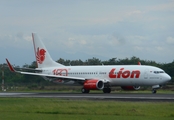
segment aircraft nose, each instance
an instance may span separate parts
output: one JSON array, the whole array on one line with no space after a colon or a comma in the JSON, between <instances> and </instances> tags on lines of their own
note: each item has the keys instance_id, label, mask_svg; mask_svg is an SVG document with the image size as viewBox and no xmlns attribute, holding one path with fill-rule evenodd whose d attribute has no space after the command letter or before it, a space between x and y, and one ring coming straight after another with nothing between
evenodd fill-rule
<instances>
[{"instance_id":1,"label":"aircraft nose","mask_svg":"<svg viewBox=\"0 0 174 120\"><path fill-rule=\"evenodd\" d=\"M171 79L171 78L167 73L166 75L166 79L165 77L166 81L170 81Z\"/></svg>"}]
</instances>

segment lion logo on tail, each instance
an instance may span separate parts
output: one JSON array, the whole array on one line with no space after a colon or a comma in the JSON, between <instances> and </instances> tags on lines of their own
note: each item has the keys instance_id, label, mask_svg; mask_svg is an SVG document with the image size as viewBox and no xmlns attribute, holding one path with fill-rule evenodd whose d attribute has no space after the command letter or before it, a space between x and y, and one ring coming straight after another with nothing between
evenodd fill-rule
<instances>
[{"instance_id":1,"label":"lion logo on tail","mask_svg":"<svg viewBox=\"0 0 174 120\"><path fill-rule=\"evenodd\" d=\"M36 59L39 64L42 64L45 59L45 55L46 51L43 49L39 49L39 46L37 49L36 55Z\"/></svg>"}]
</instances>

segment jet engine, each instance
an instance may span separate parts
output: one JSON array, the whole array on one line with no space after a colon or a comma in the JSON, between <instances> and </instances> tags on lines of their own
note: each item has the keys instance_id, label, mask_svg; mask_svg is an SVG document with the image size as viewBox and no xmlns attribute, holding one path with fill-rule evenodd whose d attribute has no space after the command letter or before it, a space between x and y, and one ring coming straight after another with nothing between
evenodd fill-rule
<instances>
[{"instance_id":1,"label":"jet engine","mask_svg":"<svg viewBox=\"0 0 174 120\"><path fill-rule=\"evenodd\" d=\"M86 80L84 83L84 87L83 88L87 90L98 90L99 89L100 90L104 88L104 84L103 81L95 79L88 79L90 80Z\"/></svg>"},{"instance_id":2,"label":"jet engine","mask_svg":"<svg viewBox=\"0 0 174 120\"><path fill-rule=\"evenodd\" d=\"M140 88L140 86L122 86L120 87L124 90L139 90Z\"/></svg>"}]
</instances>

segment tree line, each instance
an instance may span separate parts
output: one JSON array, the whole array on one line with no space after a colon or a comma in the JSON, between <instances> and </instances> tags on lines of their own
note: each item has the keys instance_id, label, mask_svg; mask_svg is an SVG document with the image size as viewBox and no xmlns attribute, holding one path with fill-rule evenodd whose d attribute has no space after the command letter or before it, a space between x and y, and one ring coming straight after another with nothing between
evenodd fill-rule
<instances>
[{"instance_id":1,"label":"tree line","mask_svg":"<svg viewBox=\"0 0 174 120\"><path fill-rule=\"evenodd\" d=\"M94 57L90 59L83 61L81 59L75 60L66 60L62 58L58 59L56 62L60 63L66 66L70 66L91 65L137 65L139 61L140 61L142 65L149 65L158 67L162 69L172 77L172 79L169 84L174 84L174 61L170 63L158 63L154 61L146 60L141 60L141 59L134 56L130 58L120 59L116 58L112 58L108 60L102 61L99 59ZM42 78L38 76L27 75L23 75L18 73L12 73L8 68L6 63L2 64L0 64L0 67L5 66L4 69L4 76L5 84L12 85L32 84L43 85L49 85L53 84L53 83L46 81ZM26 64L21 67L25 68L36 68L36 61L33 61L30 65L26 65ZM1 70L2 72L2 69Z\"/></svg>"}]
</instances>

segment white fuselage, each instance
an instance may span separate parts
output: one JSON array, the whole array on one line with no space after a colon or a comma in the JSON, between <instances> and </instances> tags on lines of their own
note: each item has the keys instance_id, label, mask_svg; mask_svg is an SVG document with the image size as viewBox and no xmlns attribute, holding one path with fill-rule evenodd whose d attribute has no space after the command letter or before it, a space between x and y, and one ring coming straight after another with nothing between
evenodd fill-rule
<instances>
[{"instance_id":1,"label":"white fuselage","mask_svg":"<svg viewBox=\"0 0 174 120\"><path fill-rule=\"evenodd\" d=\"M129 86L129 85L133 86L137 86L156 85L160 85L164 84L172 78L161 69L156 67L151 66L139 65L111 65L109 66L66 66L58 67L42 68L42 73L45 74L63 76L67 76L74 77L85 78L86 80L91 79L96 79L101 80L105 83L107 83L107 82L112 86ZM51 79L54 81L54 80L57 81L57 83L74 83L77 81L71 81L70 79L66 80L56 79L58 80L53 79L55 80Z\"/></svg>"}]
</instances>

